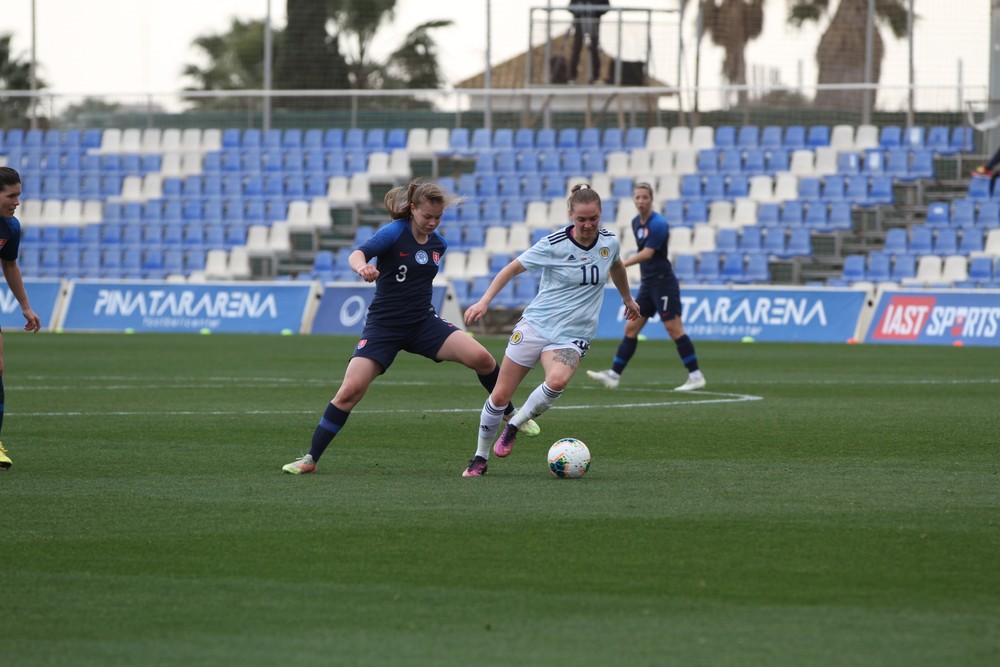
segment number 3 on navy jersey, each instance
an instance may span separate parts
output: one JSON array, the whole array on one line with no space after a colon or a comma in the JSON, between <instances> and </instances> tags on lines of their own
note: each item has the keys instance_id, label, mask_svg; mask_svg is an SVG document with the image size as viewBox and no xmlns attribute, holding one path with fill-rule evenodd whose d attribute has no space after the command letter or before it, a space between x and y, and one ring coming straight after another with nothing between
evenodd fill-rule
<instances>
[{"instance_id":1,"label":"number 3 on navy jersey","mask_svg":"<svg viewBox=\"0 0 1000 667\"><path fill-rule=\"evenodd\" d=\"M407 266L402 264L398 266L397 272L394 278L400 283L406 281Z\"/></svg>"},{"instance_id":2,"label":"number 3 on navy jersey","mask_svg":"<svg viewBox=\"0 0 1000 667\"><path fill-rule=\"evenodd\" d=\"M580 266L582 274L580 285L596 285L600 284L599 275L600 271L597 265Z\"/></svg>"}]
</instances>

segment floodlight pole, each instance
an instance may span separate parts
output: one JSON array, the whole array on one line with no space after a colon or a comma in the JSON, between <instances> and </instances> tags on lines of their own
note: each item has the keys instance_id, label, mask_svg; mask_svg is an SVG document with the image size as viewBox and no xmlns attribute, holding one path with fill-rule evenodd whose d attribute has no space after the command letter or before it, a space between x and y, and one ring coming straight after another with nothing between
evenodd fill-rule
<instances>
[{"instance_id":1,"label":"floodlight pole","mask_svg":"<svg viewBox=\"0 0 1000 667\"><path fill-rule=\"evenodd\" d=\"M270 129L271 121L272 52L271 15L271 4L270 0L266 0L266 12L264 24L264 36L263 91L264 89L262 120L263 131L266 132Z\"/></svg>"},{"instance_id":2,"label":"floodlight pole","mask_svg":"<svg viewBox=\"0 0 1000 667\"><path fill-rule=\"evenodd\" d=\"M36 0L32 0L31 5L31 54L29 86L32 93L31 101L30 126L31 129L37 129L38 124L37 117L37 99L35 95L37 91L36 61Z\"/></svg>"},{"instance_id":3,"label":"floodlight pole","mask_svg":"<svg viewBox=\"0 0 1000 667\"><path fill-rule=\"evenodd\" d=\"M484 106L483 127L490 130L492 125L491 102L491 98L490 94L492 85L491 74L491 4L490 0L486 0L485 68L484 73L484 94L483 98Z\"/></svg>"}]
</instances>

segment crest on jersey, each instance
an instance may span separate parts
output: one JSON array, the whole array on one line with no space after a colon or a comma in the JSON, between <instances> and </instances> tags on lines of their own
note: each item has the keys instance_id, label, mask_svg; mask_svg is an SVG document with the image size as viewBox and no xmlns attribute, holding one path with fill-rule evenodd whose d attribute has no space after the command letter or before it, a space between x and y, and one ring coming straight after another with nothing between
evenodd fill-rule
<instances>
[{"instance_id":1,"label":"crest on jersey","mask_svg":"<svg viewBox=\"0 0 1000 667\"><path fill-rule=\"evenodd\" d=\"M518 344L522 341L524 337L522 333L518 330L514 330L509 339L510 344L514 345Z\"/></svg>"},{"instance_id":2,"label":"crest on jersey","mask_svg":"<svg viewBox=\"0 0 1000 667\"><path fill-rule=\"evenodd\" d=\"M610 252L609 248L605 247L602 247L599 252L600 255L602 259L606 259L610 256Z\"/></svg>"},{"instance_id":3,"label":"crest on jersey","mask_svg":"<svg viewBox=\"0 0 1000 667\"><path fill-rule=\"evenodd\" d=\"M644 240L648 235L648 229L642 227L641 226L637 233L637 236L639 240Z\"/></svg>"},{"instance_id":4,"label":"crest on jersey","mask_svg":"<svg viewBox=\"0 0 1000 667\"><path fill-rule=\"evenodd\" d=\"M438 251L433 251L432 254L432 260L435 265L439 265L440 263L441 255Z\"/></svg>"},{"instance_id":5,"label":"crest on jersey","mask_svg":"<svg viewBox=\"0 0 1000 667\"><path fill-rule=\"evenodd\" d=\"M428 261L428 257L427 253L423 250L419 250L415 255L415 261L419 264L426 264Z\"/></svg>"},{"instance_id":6,"label":"crest on jersey","mask_svg":"<svg viewBox=\"0 0 1000 667\"><path fill-rule=\"evenodd\" d=\"M7 239L0 239L0 249L2 249L5 245L7 241Z\"/></svg>"},{"instance_id":7,"label":"crest on jersey","mask_svg":"<svg viewBox=\"0 0 1000 667\"><path fill-rule=\"evenodd\" d=\"M362 339L358 342L357 346L357 350L358 349L364 348L367 343L367 339Z\"/></svg>"}]
</instances>

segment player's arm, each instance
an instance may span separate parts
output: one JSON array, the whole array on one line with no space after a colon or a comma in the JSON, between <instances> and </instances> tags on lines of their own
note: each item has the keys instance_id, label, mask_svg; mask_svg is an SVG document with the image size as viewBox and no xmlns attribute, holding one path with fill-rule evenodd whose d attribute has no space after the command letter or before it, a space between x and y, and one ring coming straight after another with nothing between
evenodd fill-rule
<instances>
[{"instance_id":1,"label":"player's arm","mask_svg":"<svg viewBox=\"0 0 1000 667\"><path fill-rule=\"evenodd\" d=\"M21 307L26 322L24 329L31 332L37 332L40 328L40 317L32 310L23 282L23 278L16 260L6 260L0 260L0 266L9 289Z\"/></svg>"},{"instance_id":2,"label":"player's arm","mask_svg":"<svg viewBox=\"0 0 1000 667\"><path fill-rule=\"evenodd\" d=\"M358 249L353 251L349 257L348 263L352 270L367 282L372 282L376 280L379 274L378 270L373 266L368 263L368 258L362 250Z\"/></svg>"},{"instance_id":3,"label":"player's arm","mask_svg":"<svg viewBox=\"0 0 1000 667\"><path fill-rule=\"evenodd\" d=\"M625 306L625 316L627 320L633 320L639 318L639 307L633 298L630 291L625 265L621 259L617 259L609 268L609 275L613 283L618 290L623 302Z\"/></svg>"},{"instance_id":4,"label":"player's arm","mask_svg":"<svg viewBox=\"0 0 1000 667\"><path fill-rule=\"evenodd\" d=\"M655 251L650 247L645 247L622 261L623 266L627 267L648 261L653 258Z\"/></svg>"},{"instance_id":5,"label":"player's arm","mask_svg":"<svg viewBox=\"0 0 1000 667\"><path fill-rule=\"evenodd\" d=\"M497 274L480 300L468 308L465 312L465 323L469 325L480 320L485 315L492 300L514 277L526 271L525 267L518 259L514 259Z\"/></svg>"}]
</instances>

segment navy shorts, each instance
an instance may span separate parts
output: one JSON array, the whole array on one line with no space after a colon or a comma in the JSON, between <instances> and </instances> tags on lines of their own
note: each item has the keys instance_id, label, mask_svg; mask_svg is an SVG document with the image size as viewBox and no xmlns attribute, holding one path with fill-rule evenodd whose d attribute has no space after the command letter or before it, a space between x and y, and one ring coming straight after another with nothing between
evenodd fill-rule
<instances>
[{"instance_id":1,"label":"navy shorts","mask_svg":"<svg viewBox=\"0 0 1000 667\"><path fill-rule=\"evenodd\" d=\"M682 306L680 295L679 283L675 275L670 274L647 281L642 281L636 297L636 301L640 308L640 314L647 319L658 313L660 320L665 322L682 316Z\"/></svg>"},{"instance_id":2,"label":"navy shorts","mask_svg":"<svg viewBox=\"0 0 1000 667\"><path fill-rule=\"evenodd\" d=\"M436 315L431 315L421 322L407 327L387 327L376 324L366 324L352 357L360 357L370 359L380 364L383 368L383 374L389 367L400 350L420 355L439 362L435 357L447 338L459 328Z\"/></svg>"}]
</instances>

